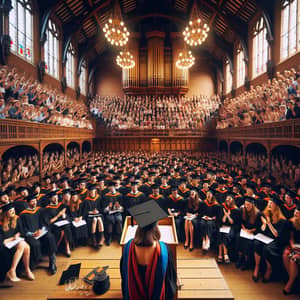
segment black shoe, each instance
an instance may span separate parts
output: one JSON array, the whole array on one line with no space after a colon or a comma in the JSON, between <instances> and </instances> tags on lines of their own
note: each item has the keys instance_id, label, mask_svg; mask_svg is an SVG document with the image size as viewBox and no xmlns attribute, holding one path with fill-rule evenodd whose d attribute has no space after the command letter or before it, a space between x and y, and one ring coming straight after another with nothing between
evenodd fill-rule
<instances>
[{"instance_id":1,"label":"black shoe","mask_svg":"<svg viewBox=\"0 0 300 300\"><path fill-rule=\"evenodd\" d=\"M187 249L188 247L188 245L184 245L184 249Z\"/></svg>"},{"instance_id":2,"label":"black shoe","mask_svg":"<svg viewBox=\"0 0 300 300\"><path fill-rule=\"evenodd\" d=\"M49 268L50 274L52 275L56 274L57 270L56 264L54 263L50 263Z\"/></svg>"},{"instance_id":3,"label":"black shoe","mask_svg":"<svg viewBox=\"0 0 300 300\"><path fill-rule=\"evenodd\" d=\"M112 238L110 237L109 236L105 242L107 246L111 246L110 245L112 241Z\"/></svg>"},{"instance_id":4,"label":"black shoe","mask_svg":"<svg viewBox=\"0 0 300 300\"><path fill-rule=\"evenodd\" d=\"M259 278L260 277L256 276L252 275L252 279L254 282L258 282Z\"/></svg>"},{"instance_id":5,"label":"black shoe","mask_svg":"<svg viewBox=\"0 0 300 300\"><path fill-rule=\"evenodd\" d=\"M283 291L282 289L283 295L287 296L293 294L292 290L288 291L287 292L284 288Z\"/></svg>"},{"instance_id":6,"label":"black shoe","mask_svg":"<svg viewBox=\"0 0 300 300\"><path fill-rule=\"evenodd\" d=\"M248 269L249 269L249 265L248 261L245 260L244 263L243 261L240 267L241 270L244 271Z\"/></svg>"},{"instance_id":7,"label":"black shoe","mask_svg":"<svg viewBox=\"0 0 300 300\"><path fill-rule=\"evenodd\" d=\"M195 249L193 247L188 249L190 250L189 251L191 252Z\"/></svg>"}]
</instances>

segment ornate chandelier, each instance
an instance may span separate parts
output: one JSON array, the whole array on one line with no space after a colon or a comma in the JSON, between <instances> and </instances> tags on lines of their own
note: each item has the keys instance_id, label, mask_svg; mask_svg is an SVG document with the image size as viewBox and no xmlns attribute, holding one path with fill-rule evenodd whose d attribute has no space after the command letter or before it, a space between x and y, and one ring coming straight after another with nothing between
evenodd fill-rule
<instances>
[{"instance_id":1,"label":"ornate chandelier","mask_svg":"<svg viewBox=\"0 0 300 300\"><path fill-rule=\"evenodd\" d=\"M198 2L194 1L191 13L190 20L188 25L183 32L184 40L188 45L193 46L197 46L202 44L206 39L208 35L208 33L210 29L208 25L199 17L200 13L198 10L197 3Z\"/></svg>"},{"instance_id":2,"label":"ornate chandelier","mask_svg":"<svg viewBox=\"0 0 300 300\"><path fill-rule=\"evenodd\" d=\"M124 46L128 42L128 38L130 34L122 20L122 17L120 7L117 0L115 3L113 10L112 16L104 26L103 31L107 40L113 45L118 46Z\"/></svg>"},{"instance_id":3,"label":"ornate chandelier","mask_svg":"<svg viewBox=\"0 0 300 300\"><path fill-rule=\"evenodd\" d=\"M133 56L129 51L125 50L126 51L121 51L119 55L117 56L116 61L119 66L124 69L129 69L134 67L135 65L134 57Z\"/></svg>"},{"instance_id":4,"label":"ornate chandelier","mask_svg":"<svg viewBox=\"0 0 300 300\"><path fill-rule=\"evenodd\" d=\"M183 32L184 38L184 40L188 45L193 46L197 46L202 44L206 39L208 35L209 27L206 23L205 23L199 18L196 20L190 20L188 25Z\"/></svg>"},{"instance_id":5,"label":"ornate chandelier","mask_svg":"<svg viewBox=\"0 0 300 300\"><path fill-rule=\"evenodd\" d=\"M195 62L195 58L192 54L192 52L185 49L179 53L178 61L177 59L176 63L176 67L180 69L188 69L193 66Z\"/></svg>"}]
</instances>

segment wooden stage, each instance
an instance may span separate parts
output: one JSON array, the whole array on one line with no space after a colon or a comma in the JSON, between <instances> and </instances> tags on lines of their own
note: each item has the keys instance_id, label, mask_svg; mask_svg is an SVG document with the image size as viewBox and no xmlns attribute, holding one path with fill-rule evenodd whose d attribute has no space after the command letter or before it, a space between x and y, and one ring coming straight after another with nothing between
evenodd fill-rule
<instances>
[{"instance_id":1,"label":"wooden stage","mask_svg":"<svg viewBox=\"0 0 300 300\"><path fill-rule=\"evenodd\" d=\"M233 295L235 300L251 300L255 299L264 300L283 300L288 298L290 300L299 300L299 294L286 297L282 294L283 282L271 282L267 284L260 283L254 283L251 279L252 273L250 270L246 271L237 270L233 264L227 265L220 265L219 270L213 271L213 268L203 265L201 269L194 263L202 258L202 264L216 264L208 258L214 258L213 254L209 253L204 256L200 249L196 249L192 252L183 249L183 244L177 245L177 254L179 275L183 284L182 291L179 291L179 297L184 290L188 296L190 286L188 277L192 276L196 278L195 273L197 273L198 279L192 287L194 291L199 288L200 283L204 282L202 277L206 277L206 295L210 294L209 290L213 280L211 277L218 278L220 271ZM121 248L117 243L113 242L109 247L103 246L100 250L96 250L89 247L80 247L75 249L72 253L72 258L67 258L60 254L57 257L57 263L58 271L56 275L50 276L46 269L48 262L47 257L38 269L34 270L36 280L32 282L25 280L13 284L13 288L0 289L0 299L19 300L45 300L55 294L58 288L57 284L61 275L63 270L74 261L82 261L88 258L89 261L114 260L121 255ZM113 278L113 272L119 273L116 267L114 272L111 264L109 272ZM225 297L224 290L221 285L217 292L221 293ZM189 272L183 271L188 267L188 263L193 266L189 268ZM194 298L185 298L188 299L196 299ZM191 296L196 295L195 292Z\"/></svg>"},{"instance_id":2,"label":"wooden stage","mask_svg":"<svg viewBox=\"0 0 300 300\"><path fill-rule=\"evenodd\" d=\"M177 270L182 287L178 292L178 299L234 299L231 292L226 283L214 259L212 258L197 258L192 259L181 259L177 260ZM80 277L83 277L89 273L93 268L98 267L109 266L108 273L110 277L110 282L111 286L109 291L103 295L97 296L92 292L90 296L80 295L84 293L77 291L72 291L66 292L64 286L57 286L48 297L48 300L73 299L122 299L119 265L120 259L89 259L87 258L82 260L73 260L69 263L72 264L81 263L81 268Z\"/></svg>"}]
</instances>

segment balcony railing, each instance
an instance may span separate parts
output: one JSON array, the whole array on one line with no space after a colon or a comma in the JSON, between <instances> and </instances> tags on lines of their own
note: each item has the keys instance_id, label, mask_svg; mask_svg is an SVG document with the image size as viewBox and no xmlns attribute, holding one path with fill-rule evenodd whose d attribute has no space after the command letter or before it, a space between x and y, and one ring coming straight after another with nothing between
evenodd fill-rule
<instances>
[{"instance_id":1,"label":"balcony railing","mask_svg":"<svg viewBox=\"0 0 300 300\"><path fill-rule=\"evenodd\" d=\"M85 138L87 139L96 137L95 136L94 130L75 128L65 127L57 125L44 124L18 120L2 119L4 120L0 120L0 139L37 139L35 140L44 139L68 139L72 138L76 139Z\"/></svg>"},{"instance_id":2,"label":"balcony railing","mask_svg":"<svg viewBox=\"0 0 300 300\"><path fill-rule=\"evenodd\" d=\"M189 137L193 136L198 137L202 137L207 136L207 130L201 129L190 130L182 129L170 129L162 130L156 129L158 130L148 129L109 129L101 127L102 128L97 128L97 136L102 137L120 137L124 136L139 137Z\"/></svg>"},{"instance_id":3,"label":"balcony railing","mask_svg":"<svg viewBox=\"0 0 300 300\"><path fill-rule=\"evenodd\" d=\"M215 132L218 138L235 138L239 137L262 138L285 138L287 139L300 138L300 119L293 119L295 120L290 120L268 123L261 124L250 126L233 128L219 129Z\"/></svg>"}]
</instances>

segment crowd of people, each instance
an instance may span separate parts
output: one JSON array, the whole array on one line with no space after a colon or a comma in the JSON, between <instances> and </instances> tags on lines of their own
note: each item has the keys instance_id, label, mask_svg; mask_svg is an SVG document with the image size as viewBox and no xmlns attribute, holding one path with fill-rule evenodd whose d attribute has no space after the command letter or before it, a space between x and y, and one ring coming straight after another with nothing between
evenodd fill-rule
<instances>
[{"instance_id":1,"label":"crowd of people","mask_svg":"<svg viewBox=\"0 0 300 300\"><path fill-rule=\"evenodd\" d=\"M67 127L86 128L93 129L92 123L89 119L90 114L85 103L71 99L57 90L50 87L44 84L41 84L25 75L19 72L14 68L4 65L0 69L0 119L14 119L48 124L59 125Z\"/></svg>"},{"instance_id":2,"label":"crowd of people","mask_svg":"<svg viewBox=\"0 0 300 300\"><path fill-rule=\"evenodd\" d=\"M283 290L284 295L294 292L294 284L298 274L300 261L300 186L298 181L295 189L281 184L268 171L251 169L246 170L239 164L224 162L220 153L162 152L158 153L142 152L100 152L95 154L79 166L74 166L52 176L46 176L41 184L35 183L31 186L23 186L16 190L2 190L0 198L2 224L0 232L1 252L0 258L1 270L12 281L20 281L17 265L22 258L25 277L34 281L32 269L38 263L43 254L49 255L49 270L52 275L56 272L55 256L58 251L63 251L67 257L72 256L72 250L79 244L87 244L98 249L105 243L109 246L113 238L119 241L124 220L133 206L149 200L155 200L168 215L174 216L178 238L186 250L193 251L196 246L202 248L204 254L211 250L217 250L217 262L228 264L234 260L238 269L253 269L253 282L258 282L261 277L264 283L272 280L278 275L283 275L286 269L286 283Z\"/></svg>"},{"instance_id":3,"label":"crowd of people","mask_svg":"<svg viewBox=\"0 0 300 300\"><path fill-rule=\"evenodd\" d=\"M300 73L293 68L285 71L283 73L277 72L275 77L267 82L255 87L251 86L250 91L246 91L234 98L228 99L230 98L225 99L219 111L217 129L221 129L229 127L238 127L273 122L290 119L300 118Z\"/></svg>"},{"instance_id":4,"label":"crowd of people","mask_svg":"<svg viewBox=\"0 0 300 300\"><path fill-rule=\"evenodd\" d=\"M207 121L211 119L214 114L218 109L220 105L220 98L217 96L210 97L204 96L187 97L167 96L135 96L113 97L95 96L90 103L90 111L96 118L100 122L109 128L124 129L140 128L143 129L197 129L204 127Z\"/></svg>"}]
</instances>

